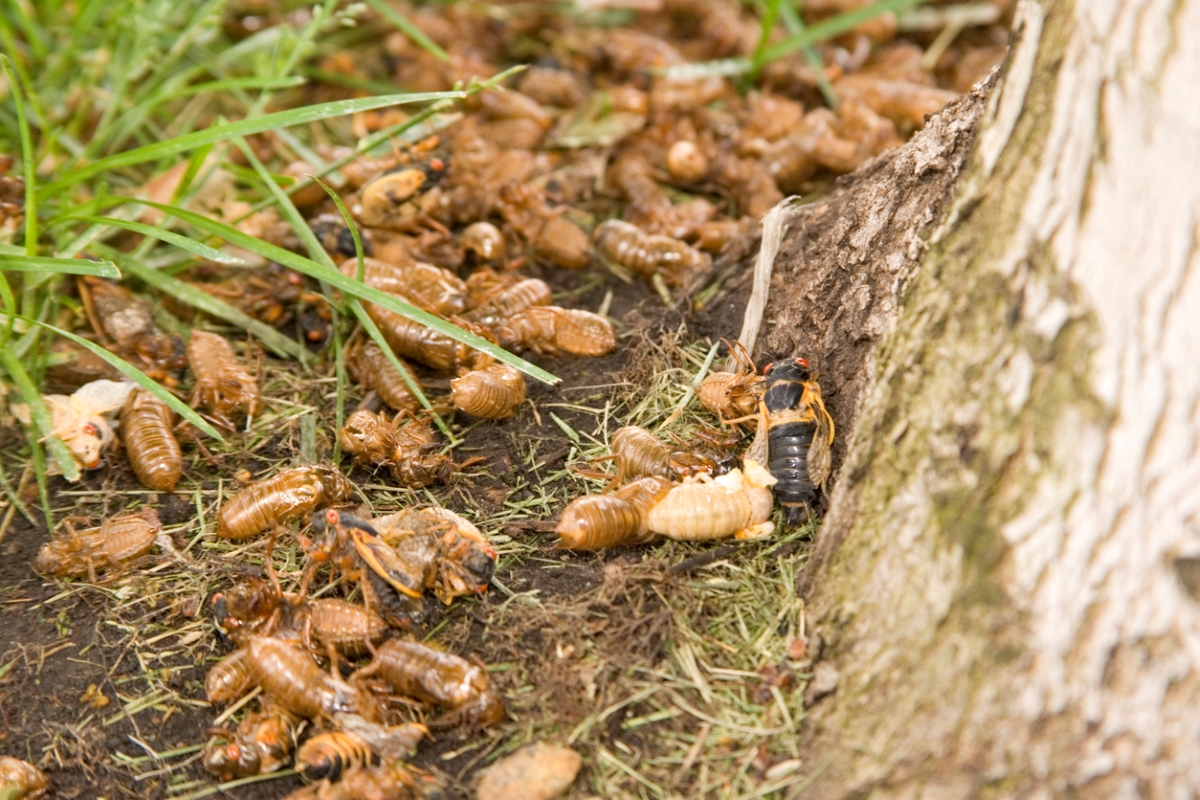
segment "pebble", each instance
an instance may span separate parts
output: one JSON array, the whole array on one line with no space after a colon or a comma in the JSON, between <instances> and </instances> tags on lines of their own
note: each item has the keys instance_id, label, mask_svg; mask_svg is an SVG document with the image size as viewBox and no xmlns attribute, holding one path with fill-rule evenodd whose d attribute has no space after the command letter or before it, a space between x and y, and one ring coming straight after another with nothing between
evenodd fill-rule
<instances>
[{"instance_id":1,"label":"pebble","mask_svg":"<svg viewBox=\"0 0 1200 800\"><path fill-rule=\"evenodd\" d=\"M582 765L582 757L572 749L543 743L535 743L522 748L501 760L481 778L477 788L477 800L549 800L562 794L574 781Z\"/></svg>"}]
</instances>

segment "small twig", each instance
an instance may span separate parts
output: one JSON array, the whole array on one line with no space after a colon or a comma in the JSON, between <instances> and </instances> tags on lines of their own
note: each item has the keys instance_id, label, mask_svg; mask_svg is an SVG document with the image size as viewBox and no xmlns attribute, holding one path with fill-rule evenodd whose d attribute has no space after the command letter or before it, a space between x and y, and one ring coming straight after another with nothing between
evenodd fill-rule
<instances>
[{"instance_id":1,"label":"small twig","mask_svg":"<svg viewBox=\"0 0 1200 800\"><path fill-rule=\"evenodd\" d=\"M775 259L789 224L799 208L799 196L791 196L780 202L763 217L760 249L756 260L752 292L747 304L742 330L738 339L748 352L752 353L761 327L767 303L769 287ZM728 369L732 371L736 365L731 353Z\"/></svg>"},{"instance_id":2,"label":"small twig","mask_svg":"<svg viewBox=\"0 0 1200 800\"><path fill-rule=\"evenodd\" d=\"M17 508L15 504L11 504L5 514L3 521L0 525L0 542L2 542L11 523L13 517Z\"/></svg>"},{"instance_id":3,"label":"small twig","mask_svg":"<svg viewBox=\"0 0 1200 800\"><path fill-rule=\"evenodd\" d=\"M702 567L707 566L736 552L740 548L735 545L724 545L717 548L674 565L667 569L666 574L672 576L688 573Z\"/></svg>"},{"instance_id":4,"label":"small twig","mask_svg":"<svg viewBox=\"0 0 1200 800\"><path fill-rule=\"evenodd\" d=\"M709 733L711 729L711 724L703 721L696 735L695 741L689 750L676 773L677 778L682 778L695 763L698 758Z\"/></svg>"}]
</instances>

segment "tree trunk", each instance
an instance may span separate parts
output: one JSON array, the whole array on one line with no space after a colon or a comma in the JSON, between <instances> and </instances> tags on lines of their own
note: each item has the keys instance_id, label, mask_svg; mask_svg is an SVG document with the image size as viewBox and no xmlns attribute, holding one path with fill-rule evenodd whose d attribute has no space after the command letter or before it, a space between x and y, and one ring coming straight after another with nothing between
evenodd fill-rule
<instances>
[{"instance_id":1,"label":"tree trunk","mask_svg":"<svg viewBox=\"0 0 1200 800\"><path fill-rule=\"evenodd\" d=\"M820 203L802 209L777 266L770 351L810 355L820 370L841 439L836 486L808 567L801 576L816 659L810 697L808 779L793 792L803 797L1197 796L1200 784L1200 0L1085 0L1039 4L1021 0L1013 48L1000 76L937 116L907 146L868 165Z\"/></svg>"}]
</instances>

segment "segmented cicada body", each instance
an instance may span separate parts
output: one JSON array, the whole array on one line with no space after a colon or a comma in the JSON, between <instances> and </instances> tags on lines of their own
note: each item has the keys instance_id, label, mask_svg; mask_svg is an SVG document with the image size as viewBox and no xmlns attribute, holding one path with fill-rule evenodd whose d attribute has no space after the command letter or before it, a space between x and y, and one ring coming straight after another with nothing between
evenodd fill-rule
<instances>
[{"instance_id":1,"label":"segmented cicada body","mask_svg":"<svg viewBox=\"0 0 1200 800\"><path fill-rule=\"evenodd\" d=\"M560 538L558 548L592 550L648 541L653 536L648 526L648 512L676 485L665 477L646 477L632 482L609 494L586 495L575 499L563 510L555 530Z\"/></svg>"},{"instance_id":2,"label":"segmented cicada body","mask_svg":"<svg viewBox=\"0 0 1200 800\"><path fill-rule=\"evenodd\" d=\"M759 375L753 361L741 343L737 341L732 342L722 339L729 349L733 359L740 368L737 372L712 372L697 386L697 395L703 405L723 421L738 420L749 427L754 427L756 422L754 418L759 407L764 379Z\"/></svg>"},{"instance_id":3,"label":"segmented cicada body","mask_svg":"<svg viewBox=\"0 0 1200 800\"><path fill-rule=\"evenodd\" d=\"M419 409L420 403L401 374L386 356L381 348L373 342L367 342L361 346L347 362L347 366L353 378L361 385L375 390L381 400L395 411L415 411ZM412 378L411 369L407 374ZM416 385L415 377L412 384Z\"/></svg>"},{"instance_id":4,"label":"segmented cicada body","mask_svg":"<svg viewBox=\"0 0 1200 800\"><path fill-rule=\"evenodd\" d=\"M6 792L5 796L21 800L38 800L47 796L50 790L50 781L44 773L28 762L6 755L0 755L0 789ZM16 794L7 794L10 790Z\"/></svg>"},{"instance_id":5,"label":"segmented cicada body","mask_svg":"<svg viewBox=\"0 0 1200 800\"><path fill-rule=\"evenodd\" d=\"M360 671L361 676L376 676L388 683L396 693L409 696L448 709L470 724L489 725L502 721L505 714L503 703L491 686L485 669L456 655L435 649L418 642L391 640L380 647L371 663Z\"/></svg>"},{"instance_id":6,"label":"segmented cicada body","mask_svg":"<svg viewBox=\"0 0 1200 800\"><path fill-rule=\"evenodd\" d=\"M593 234L593 242L598 252L611 263L628 268L648 279L659 273L669 286L686 286L695 275L708 267L710 260L708 256L683 242L668 236L646 233L636 226L619 220L607 220L596 228Z\"/></svg>"},{"instance_id":7,"label":"segmented cicada body","mask_svg":"<svg viewBox=\"0 0 1200 800\"><path fill-rule=\"evenodd\" d=\"M252 679L272 701L287 711L305 719L327 719L340 712L359 714L372 720L378 712L370 697L356 688L321 669L311 655L305 650L278 639L254 636L249 638L246 645L248 669Z\"/></svg>"},{"instance_id":8,"label":"segmented cicada body","mask_svg":"<svg viewBox=\"0 0 1200 800\"><path fill-rule=\"evenodd\" d=\"M647 514L647 523L650 531L678 540L699 541L730 537L753 538L769 534L774 528L769 520L772 507L771 487L776 480L755 461L747 459L743 470L736 469L714 479L706 475L687 479L681 484L673 487Z\"/></svg>"},{"instance_id":9,"label":"segmented cicada body","mask_svg":"<svg viewBox=\"0 0 1200 800\"><path fill-rule=\"evenodd\" d=\"M206 770L225 781L277 771L285 766L295 748L303 721L282 708L271 706L262 711L251 714L239 723L235 730L227 731L203 751L201 761Z\"/></svg>"},{"instance_id":10,"label":"segmented cicada body","mask_svg":"<svg viewBox=\"0 0 1200 800\"><path fill-rule=\"evenodd\" d=\"M250 673L246 650L240 648L230 653L211 667L206 674L205 681L206 695L209 701L226 703L238 698L253 686L253 679Z\"/></svg>"},{"instance_id":11,"label":"segmented cicada body","mask_svg":"<svg viewBox=\"0 0 1200 800\"><path fill-rule=\"evenodd\" d=\"M95 583L97 570L118 569L149 553L162 531L162 525L156 511L150 508L143 508L136 512L121 514L105 519L99 527L77 532L68 524L66 530L39 550L36 561L36 570L42 574L57 577L87 577Z\"/></svg>"},{"instance_id":12,"label":"segmented cicada body","mask_svg":"<svg viewBox=\"0 0 1200 800\"><path fill-rule=\"evenodd\" d=\"M388 626L378 615L355 603L335 598L323 598L304 602L303 610L306 620L306 629L313 640L327 648L333 648L342 655L353 657L364 655L376 644L382 641L388 632Z\"/></svg>"},{"instance_id":13,"label":"segmented cicada body","mask_svg":"<svg viewBox=\"0 0 1200 800\"><path fill-rule=\"evenodd\" d=\"M352 414L338 433L339 440L346 451L354 456L356 462L364 465L387 467L398 481L412 489L448 481L455 465L450 456L436 452L437 447L428 419L414 419L403 425L403 415L398 415L390 421L381 413L359 410Z\"/></svg>"},{"instance_id":14,"label":"segmented cicada body","mask_svg":"<svg viewBox=\"0 0 1200 800\"><path fill-rule=\"evenodd\" d=\"M581 309L569 309L552 306L533 306L511 316L497 327L497 336L503 346L513 349L531 349L536 352L552 354L563 352L578 356L595 357L606 355L614 350L617 344L615 331L611 323L603 316Z\"/></svg>"},{"instance_id":15,"label":"segmented cicada body","mask_svg":"<svg viewBox=\"0 0 1200 800\"><path fill-rule=\"evenodd\" d=\"M398 356L424 364L437 370L450 371L458 364L466 361L472 350L459 342L422 324L373 303L366 303L364 309L379 328L385 340ZM486 329L463 320L457 320L459 326L472 333L486 334Z\"/></svg>"},{"instance_id":16,"label":"segmented cicada body","mask_svg":"<svg viewBox=\"0 0 1200 800\"><path fill-rule=\"evenodd\" d=\"M204 408L222 425L232 428L234 415L240 413L250 416L256 416L262 408L256 378L247 371L238 360L230 344L224 337L201 330L193 330L188 345L188 362L196 378L190 402L194 406Z\"/></svg>"},{"instance_id":17,"label":"segmented cicada body","mask_svg":"<svg viewBox=\"0 0 1200 800\"><path fill-rule=\"evenodd\" d=\"M296 518L309 514L320 506L336 503L346 499L353 493L354 487L346 477L335 468L323 466L304 466L284 470L271 478L251 483L224 504L219 512L217 534L223 538L244 539Z\"/></svg>"},{"instance_id":18,"label":"segmented cicada body","mask_svg":"<svg viewBox=\"0 0 1200 800\"><path fill-rule=\"evenodd\" d=\"M518 370L504 363L492 361L451 380L451 401L455 408L484 419L500 419L514 415L516 408L526 399L526 386L524 378Z\"/></svg>"},{"instance_id":19,"label":"segmented cicada body","mask_svg":"<svg viewBox=\"0 0 1200 800\"><path fill-rule=\"evenodd\" d=\"M551 299L550 287L543 281L535 278L525 278L510 284L503 284L478 293L470 300L473 306L466 317L488 327L492 328L502 324L513 315L535 306L549 306ZM472 288L469 281L468 288Z\"/></svg>"},{"instance_id":20,"label":"segmented cicada body","mask_svg":"<svg viewBox=\"0 0 1200 800\"><path fill-rule=\"evenodd\" d=\"M442 781L433 775L399 761L394 761L387 764L349 770L337 783L324 778L317 783L298 789L285 796L282 800L424 800L428 798L444 797L445 788Z\"/></svg>"},{"instance_id":21,"label":"segmented cicada body","mask_svg":"<svg viewBox=\"0 0 1200 800\"><path fill-rule=\"evenodd\" d=\"M467 287L465 283L450 271L430 264L411 261L396 263L374 258L364 258L363 282L367 285L401 297L419 308L440 316L452 316L462 313L465 307ZM356 258L345 259L340 267L341 272L351 278L357 275L358 264Z\"/></svg>"},{"instance_id":22,"label":"segmented cicada body","mask_svg":"<svg viewBox=\"0 0 1200 800\"><path fill-rule=\"evenodd\" d=\"M675 480L702 473L711 475L716 473L718 466L713 459L695 453L673 450L647 430L638 426L625 426L612 433L611 447L618 466L615 482L620 483L632 477L659 477Z\"/></svg>"},{"instance_id":23,"label":"segmented cicada body","mask_svg":"<svg viewBox=\"0 0 1200 800\"><path fill-rule=\"evenodd\" d=\"M496 551L474 525L448 509L429 507L385 516L374 520L381 538L393 547L399 556L423 574L425 588L431 588L444 603L450 603L455 597L486 591L495 569Z\"/></svg>"},{"instance_id":24,"label":"segmented cicada body","mask_svg":"<svg viewBox=\"0 0 1200 800\"><path fill-rule=\"evenodd\" d=\"M295 762L295 768L306 780L313 781L324 779L337 782L348 770L370 766L378 761L376 754L368 743L356 735L340 731L331 731L315 735L307 740L299 749Z\"/></svg>"},{"instance_id":25,"label":"segmented cicada body","mask_svg":"<svg viewBox=\"0 0 1200 800\"><path fill-rule=\"evenodd\" d=\"M158 491L172 492L177 484L182 472L182 452L173 430L173 412L160 400L144 389L130 392L122 411L121 416L122 437L128 457L135 473L143 484Z\"/></svg>"},{"instance_id":26,"label":"segmented cicada body","mask_svg":"<svg viewBox=\"0 0 1200 800\"><path fill-rule=\"evenodd\" d=\"M834 438L834 424L824 405L819 386L812 376L806 359L799 358L767 367L766 386L762 401L767 415L768 468L778 481L775 492L780 504L784 508L786 525L794 525L800 522L802 510L811 509L819 489L823 490L831 471L830 449Z\"/></svg>"}]
</instances>

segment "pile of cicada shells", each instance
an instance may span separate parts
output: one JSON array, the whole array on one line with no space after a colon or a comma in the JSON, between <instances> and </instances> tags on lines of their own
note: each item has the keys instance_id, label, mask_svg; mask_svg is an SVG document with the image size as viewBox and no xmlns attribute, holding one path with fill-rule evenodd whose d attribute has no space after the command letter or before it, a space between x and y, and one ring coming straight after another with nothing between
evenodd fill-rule
<instances>
[{"instance_id":1,"label":"pile of cicada shells","mask_svg":"<svg viewBox=\"0 0 1200 800\"><path fill-rule=\"evenodd\" d=\"M431 728L405 719L406 704L424 704L444 712L430 726L488 726L504 719L504 704L491 686L483 665L416 641L391 637L424 621L424 593L429 589L446 604L464 594L486 590L497 555L474 526L446 509L429 508L390 515L369 521L331 509L312 517L317 541L303 540L308 558L298 593L284 593L267 557L268 580L245 580L212 598L217 625L237 648L209 670L205 689L211 702L230 703L257 687L259 707L231 728L217 729L202 753L203 766L224 780L270 772L294 762L295 769L314 784L290 797L428 796L439 784L435 777L404 764ZM337 581L361 588L362 603L331 597L310 600L307 592L318 569L328 565ZM222 524L234 517L243 536L252 524L244 514L251 486L223 508ZM260 515L252 522L272 528L301 512L277 509L271 521ZM370 655L370 662L343 677L340 660ZM301 468L286 475L297 487L306 479L320 483L317 473Z\"/></svg>"},{"instance_id":2,"label":"pile of cicada shells","mask_svg":"<svg viewBox=\"0 0 1200 800\"><path fill-rule=\"evenodd\" d=\"M362 261L345 221L318 185L299 189L292 198L341 272L516 353L601 357L618 348L618 330L604 313L552 304L555 271L606 268L625 281L642 278L664 299L685 297L710 279L715 258L785 196L812 189L893 147L1002 58L1005 40L997 23L935 53L896 37L895 19L883 16L818 49L839 102L835 111L821 102L816 74L800 53L770 63L746 95L729 78L671 72L697 60L747 55L757 45L759 23L737 0L647 2L628 27L589 27L546 10L491 14L467 4L405 7L402 12L450 54L444 62L395 33L357 57L326 58L322 70L378 80L377 64L404 90L431 91L532 61L506 88L470 95L451 125L352 159L327 179L337 187L362 237ZM233 649L207 674L206 692L213 703L232 703L255 691L257 708L208 738L203 765L224 780L265 773L290 764L315 784L294 797L422 797L437 793L437 778L404 764L423 738L440 726L490 726L506 712L482 665L405 637L424 623L427 591L444 603L488 588L497 555L474 524L435 506L367 520L349 513L356 489L339 464L309 464L247 482L220 506L211 533L229 540L279 536L292 521L312 521L309 535L296 534L307 559L298 591L284 592L267 555L264 578L243 579L212 598L217 626ZM829 477L833 426L807 362L799 357L761 371L735 346L740 370L713 374L698 389L699 400L731 429L699 431L697 440L671 442L629 425L611 435L616 472L605 492L573 499L558 520L559 547L592 549L645 542L656 536L690 540L765 536L777 498L790 525L812 506ZM496 421L511 416L527 400L524 376L512 367L374 303L363 303L391 353L356 328L343 355L364 400L335 435L355 465L386 472L401 486L419 488L450 481L457 467L412 389L423 386L437 411ZM88 334L234 435L273 406L260 390L257 350L194 326L188 338L159 329L152 304L120 283L84 276L76 284ZM88 351L60 341L44 397L57 432L83 469L118 463L121 449L139 480L154 492L173 492L184 474L184 444L209 457L199 436L150 393L120 379ZM315 349L332 342L330 301L309 278L229 247L246 259L243 267L201 262L178 277ZM39 573L92 579L172 546L152 508L112 516L92 530L68 526L38 554ZM272 210L241 214L230 173L214 161L191 202L194 211L240 220L241 230L300 253L302 242ZM301 178L317 169L268 133L250 143L275 172ZM354 116L354 135L361 137L404 119L392 110ZM145 185L150 199L173 197L186 163ZM311 598L311 582L326 572L342 595ZM352 153L344 144L317 143L311 150L331 161ZM859 4L824 0L808 10L816 19ZM163 307L197 327L201 321L175 298L163 298ZM225 24L235 35L247 21L235 5ZM744 453L739 425L755 434ZM414 723L414 706L434 715ZM253 24L287 24L269 15Z\"/></svg>"}]
</instances>

